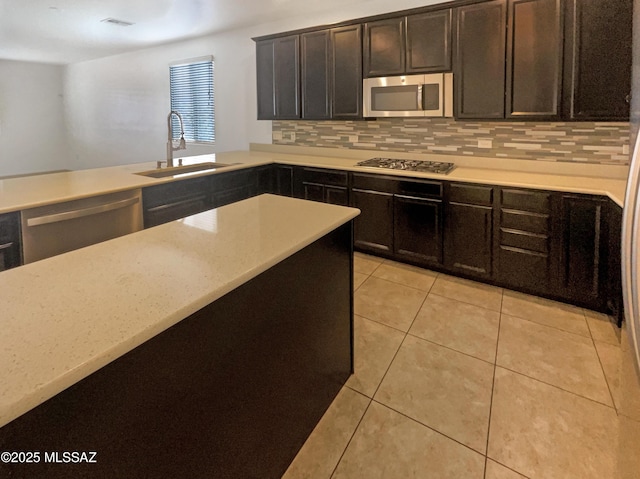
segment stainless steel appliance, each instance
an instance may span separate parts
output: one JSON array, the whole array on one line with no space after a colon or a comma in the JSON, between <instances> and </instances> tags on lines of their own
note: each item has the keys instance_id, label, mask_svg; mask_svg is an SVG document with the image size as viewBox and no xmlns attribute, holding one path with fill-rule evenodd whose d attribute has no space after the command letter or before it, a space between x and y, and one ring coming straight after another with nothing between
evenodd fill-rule
<instances>
[{"instance_id":1,"label":"stainless steel appliance","mask_svg":"<svg viewBox=\"0 0 640 479\"><path fill-rule=\"evenodd\" d=\"M394 159L392 158L371 158L357 163L357 166L403 170L443 174L449 174L455 167L454 163L443 162L439 162L420 160Z\"/></svg>"},{"instance_id":2,"label":"stainless steel appliance","mask_svg":"<svg viewBox=\"0 0 640 479\"><path fill-rule=\"evenodd\" d=\"M21 224L24 260L25 264L141 230L143 226L141 193L140 189L131 190L23 210L21 214Z\"/></svg>"},{"instance_id":3,"label":"stainless steel appliance","mask_svg":"<svg viewBox=\"0 0 640 479\"><path fill-rule=\"evenodd\" d=\"M365 117L453 117L453 73L436 73L436 74L414 75L387 77L369 78L363 79L363 109Z\"/></svg>"}]
</instances>

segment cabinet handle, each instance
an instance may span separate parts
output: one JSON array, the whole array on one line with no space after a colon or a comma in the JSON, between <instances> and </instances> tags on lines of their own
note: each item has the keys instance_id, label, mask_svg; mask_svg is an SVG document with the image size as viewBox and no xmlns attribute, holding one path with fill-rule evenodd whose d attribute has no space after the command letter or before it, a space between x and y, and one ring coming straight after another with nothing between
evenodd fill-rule
<instances>
[{"instance_id":1,"label":"cabinet handle","mask_svg":"<svg viewBox=\"0 0 640 479\"><path fill-rule=\"evenodd\" d=\"M0 247L0 251L12 247L14 243L12 242L8 242L10 243L1 244Z\"/></svg>"},{"instance_id":2,"label":"cabinet handle","mask_svg":"<svg viewBox=\"0 0 640 479\"><path fill-rule=\"evenodd\" d=\"M206 195L202 195L197 197L189 198L184 200L171 203L165 204L147 209L147 212L151 213L173 207L180 206L204 200L206 199Z\"/></svg>"},{"instance_id":3,"label":"cabinet handle","mask_svg":"<svg viewBox=\"0 0 640 479\"><path fill-rule=\"evenodd\" d=\"M58 222L85 217L91 215L98 214L123 208L133 205L139 202L139 198L136 197L117 201L92 207L78 209L28 219L26 224L30 227Z\"/></svg>"},{"instance_id":4,"label":"cabinet handle","mask_svg":"<svg viewBox=\"0 0 640 479\"><path fill-rule=\"evenodd\" d=\"M631 94L627 94L625 97L625 101L627 104L631 104L630 103L632 97Z\"/></svg>"}]
</instances>

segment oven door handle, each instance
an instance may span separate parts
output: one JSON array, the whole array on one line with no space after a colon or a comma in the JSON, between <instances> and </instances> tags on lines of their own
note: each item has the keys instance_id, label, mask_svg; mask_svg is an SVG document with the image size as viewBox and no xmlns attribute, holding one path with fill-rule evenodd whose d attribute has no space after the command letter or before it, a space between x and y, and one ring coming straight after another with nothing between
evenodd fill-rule
<instances>
[{"instance_id":1,"label":"oven door handle","mask_svg":"<svg viewBox=\"0 0 640 479\"><path fill-rule=\"evenodd\" d=\"M424 110L424 99L423 92L424 86L423 84L419 84L417 90L417 100L418 110Z\"/></svg>"},{"instance_id":2,"label":"oven door handle","mask_svg":"<svg viewBox=\"0 0 640 479\"><path fill-rule=\"evenodd\" d=\"M135 204L139 202L139 198L135 197L91 207L67 211L59 213L31 218L27 219L27 225L31 227L74 219L124 208Z\"/></svg>"}]
</instances>

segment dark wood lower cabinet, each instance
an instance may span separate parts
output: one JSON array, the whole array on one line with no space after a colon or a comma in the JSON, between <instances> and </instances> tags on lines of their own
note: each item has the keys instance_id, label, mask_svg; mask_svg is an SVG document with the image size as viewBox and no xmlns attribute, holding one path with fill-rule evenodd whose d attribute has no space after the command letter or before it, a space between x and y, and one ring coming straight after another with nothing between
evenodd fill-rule
<instances>
[{"instance_id":1,"label":"dark wood lower cabinet","mask_svg":"<svg viewBox=\"0 0 640 479\"><path fill-rule=\"evenodd\" d=\"M293 197L294 195L294 167L286 165L276 165L275 169L274 188L273 193L279 195Z\"/></svg>"},{"instance_id":2,"label":"dark wood lower cabinet","mask_svg":"<svg viewBox=\"0 0 640 479\"><path fill-rule=\"evenodd\" d=\"M443 252L442 243L443 234L442 229L442 200L395 195L393 202L394 208L394 252L397 257L426 265L441 265Z\"/></svg>"},{"instance_id":3,"label":"dark wood lower cabinet","mask_svg":"<svg viewBox=\"0 0 640 479\"><path fill-rule=\"evenodd\" d=\"M459 203L448 203L445 210L445 264L451 271L466 275L490 279L492 275L493 231L493 207Z\"/></svg>"},{"instance_id":4,"label":"dark wood lower cabinet","mask_svg":"<svg viewBox=\"0 0 640 479\"><path fill-rule=\"evenodd\" d=\"M604 236L605 207L607 203L607 199L585 195L562 195L562 220L563 224L561 273L562 293L568 298L599 310L604 310L604 284L602 276L603 269L602 260L605 256L604 249L608 246Z\"/></svg>"},{"instance_id":5,"label":"dark wood lower cabinet","mask_svg":"<svg viewBox=\"0 0 640 479\"><path fill-rule=\"evenodd\" d=\"M621 268L622 208L613 202L609 202L607 220L607 233L608 243L606 265L607 263L607 285L606 283L607 312L615 317L619 327L623 319L623 311L622 280Z\"/></svg>"},{"instance_id":6,"label":"dark wood lower cabinet","mask_svg":"<svg viewBox=\"0 0 640 479\"><path fill-rule=\"evenodd\" d=\"M0 463L0 477L7 478L250 478L279 479L353 371L352 272L352 231L350 223L342 226L180 322L8 424L0 428L0 451L28 451L53 452L74 451L96 451L96 463L49 463L41 456L39 463Z\"/></svg>"},{"instance_id":7,"label":"dark wood lower cabinet","mask_svg":"<svg viewBox=\"0 0 640 479\"><path fill-rule=\"evenodd\" d=\"M2 271L22 265L22 254L20 232L20 214L17 212L0 215L0 271Z\"/></svg>"},{"instance_id":8,"label":"dark wood lower cabinet","mask_svg":"<svg viewBox=\"0 0 640 479\"><path fill-rule=\"evenodd\" d=\"M202 177L142 188L144 228L147 228L162 224L201 212L211 207L211 177Z\"/></svg>"},{"instance_id":9,"label":"dark wood lower cabinet","mask_svg":"<svg viewBox=\"0 0 640 479\"><path fill-rule=\"evenodd\" d=\"M554 241L556 224L552 221L557 204L556 197L550 192L508 188L501 188L498 195L499 199L495 251L496 259L495 272L497 281L501 284L536 294L548 294L557 291L557 281L559 258L558 241Z\"/></svg>"},{"instance_id":10,"label":"dark wood lower cabinet","mask_svg":"<svg viewBox=\"0 0 640 479\"><path fill-rule=\"evenodd\" d=\"M354 246L363 250L373 252L391 253L393 250L393 194L375 191L369 191L356 189L352 189L351 194L351 206L361 209L361 214L355 219L354 230Z\"/></svg>"}]
</instances>

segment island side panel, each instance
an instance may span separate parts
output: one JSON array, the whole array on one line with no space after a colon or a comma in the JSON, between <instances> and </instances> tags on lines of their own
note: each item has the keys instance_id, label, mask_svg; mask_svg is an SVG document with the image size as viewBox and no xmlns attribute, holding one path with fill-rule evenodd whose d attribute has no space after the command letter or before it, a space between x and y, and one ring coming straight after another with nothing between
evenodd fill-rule
<instances>
[{"instance_id":1,"label":"island side panel","mask_svg":"<svg viewBox=\"0 0 640 479\"><path fill-rule=\"evenodd\" d=\"M0 451L40 451L39 464L0 464L0 477L59 478L167 477L280 478L353 370L352 222L349 222L61 393L0 429ZM44 463L44 452L97 451L96 464Z\"/></svg>"}]
</instances>

